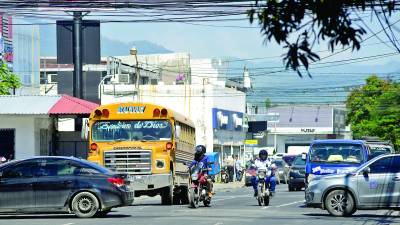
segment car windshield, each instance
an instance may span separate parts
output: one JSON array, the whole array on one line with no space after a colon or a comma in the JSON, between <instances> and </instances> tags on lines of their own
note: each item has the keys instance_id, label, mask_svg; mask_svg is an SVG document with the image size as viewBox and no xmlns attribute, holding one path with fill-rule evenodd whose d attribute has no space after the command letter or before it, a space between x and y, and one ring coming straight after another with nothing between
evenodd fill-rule
<instances>
[{"instance_id":1,"label":"car windshield","mask_svg":"<svg viewBox=\"0 0 400 225\"><path fill-rule=\"evenodd\" d=\"M362 146L358 144L336 143L324 143L320 144L314 144L311 149L310 154L310 160L313 162L336 163L359 163L363 161Z\"/></svg>"},{"instance_id":2,"label":"car windshield","mask_svg":"<svg viewBox=\"0 0 400 225\"><path fill-rule=\"evenodd\" d=\"M92 137L93 141L150 141L171 140L172 136L172 131L170 122L166 120L125 120L121 121L115 120L117 121L97 121L92 127Z\"/></svg>"},{"instance_id":3,"label":"car windshield","mask_svg":"<svg viewBox=\"0 0 400 225\"><path fill-rule=\"evenodd\" d=\"M292 156L294 155L290 156L283 156L282 158L289 166L292 165L293 161L296 157L297 156Z\"/></svg>"},{"instance_id":4,"label":"car windshield","mask_svg":"<svg viewBox=\"0 0 400 225\"><path fill-rule=\"evenodd\" d=\"M303 159L301 158L303 157L299 156L295 158L292 164L292 165L301 166L305 165L306 163L307 162Z\"/></svg>"}]
</instances>

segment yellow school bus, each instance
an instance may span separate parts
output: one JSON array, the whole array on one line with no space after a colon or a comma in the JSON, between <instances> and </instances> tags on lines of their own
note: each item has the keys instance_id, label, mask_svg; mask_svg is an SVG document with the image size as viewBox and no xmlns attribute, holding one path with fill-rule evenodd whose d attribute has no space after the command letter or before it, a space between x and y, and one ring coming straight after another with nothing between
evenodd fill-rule
<instances>
[{"instance_id":1,"label":"yellow school bus","mask_svg":"<svg viewBox=\"0 0 400 225\"><path fill-rule=\"evenodd\" d=\"M186 166L193 158L193 151L195 144L195 128L193 123L186 117L162 106L143 103L126 102L128 103L117 103L100 106L91 113L88 124L89 128L89 148L88 160L99 164L119 173L126 173L136 196L146 195L150 196L161 195L161 203L167 205L180 202L184 204L188 203L187 192L189 175Z\"/></svg>"}]
</instances>

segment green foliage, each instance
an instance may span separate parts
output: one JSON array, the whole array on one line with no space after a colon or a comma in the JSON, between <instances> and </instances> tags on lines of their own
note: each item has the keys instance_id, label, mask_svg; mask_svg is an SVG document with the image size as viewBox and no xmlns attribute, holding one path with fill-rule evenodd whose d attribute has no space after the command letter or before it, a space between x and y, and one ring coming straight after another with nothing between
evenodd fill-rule
<instances>
[{"instance_id":1,"label":"green foliage","mask_svg":"<svg viewBox=\"0 0 400 225\"><path fill-rule=\"evenodd\" d=\"M21 83L19 77L11 72L7 67L7 66L5 63L1 62L0 71L0 95L9 95L12 93L10 92L12 89L13 93L17 88L21 87Z\"/></svg>"},{"instance_id":2,"label":"green foliage","mask_svg":"<svg viewBox=\"0 0 400 225\"><path fill-rule=\"evenodd\" d=\"M264 102L265 104L266 109L267 109L271 108L272 104L270 99L268 98L266 98Z\"/></svg>"},{"instance_id":3,"label":"green foliage","mask_svg":"<svg viewBox=\"0 0 400 225\"><path fill-rule=\"evenodd\" d=\"M359 138L363 136L377 136L385 140L389 140L394 144L396 149L400 150L400 84L395 82L388 81L380 79L376 76L371 76L366 81L366 85L352 91L347 100L346 105L348 111L347 114L347 123L350 124L353 132L354 138Z\"/></svg>"},{"instance_id":4,"label":"green foliage","mask_svg":"<svg viewBox=\"0 0 400 225\"><path fill-rule=\"evenodd\" d=\"M359 50L363 41L362 37L367 33L365 28L370 29L367 24L370 23L367 19L359 17L367 12L376 17L388 38L397 49L399 49L391 38L390 33L393 33L390 23L388 19L398 9L396 1L377 1L355 0L264 0L264 1L256 0L254 6L247 13L251 24L257 20L261 29L261 33L265 38L265 43L274 41L288 50L284 58L286 62L286 68L290 68L298 72L299 76L303 76L298 69L302 66L308 70L310 64L309 60L314 62L320 59L318 55L312 49L316 43L327 41L329 49L333 52L337 46L354 50Z\"/></svg>"}]
</instances>

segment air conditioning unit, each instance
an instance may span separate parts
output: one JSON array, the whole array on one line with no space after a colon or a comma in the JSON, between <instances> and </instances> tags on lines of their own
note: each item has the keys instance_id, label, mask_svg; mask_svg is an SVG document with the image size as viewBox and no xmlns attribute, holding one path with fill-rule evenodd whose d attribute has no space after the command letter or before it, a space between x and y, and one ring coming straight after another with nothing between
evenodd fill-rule
<instances>
[{"instance_id":1,"label":"air conditioning unit","mask_svg":"<svg viewBox=\"0 0 400 225\"><path fill-rule=\"evenodd\" d=\"M49 84L53 84L57 83L57 74L48 74L47 77L47 83Z\"/></svg>"},{"instance_id":2,"label":"air conditioning unit","mask_svg":"<svg viewBox=\"0 0 400 225\"><path fill-rule=\"evenodd\" d=\"M129 74L119 74L118 77L118 81L119 83L123 83L127 84L130 83L130 78Z\"/></svg>"}]
</instances>

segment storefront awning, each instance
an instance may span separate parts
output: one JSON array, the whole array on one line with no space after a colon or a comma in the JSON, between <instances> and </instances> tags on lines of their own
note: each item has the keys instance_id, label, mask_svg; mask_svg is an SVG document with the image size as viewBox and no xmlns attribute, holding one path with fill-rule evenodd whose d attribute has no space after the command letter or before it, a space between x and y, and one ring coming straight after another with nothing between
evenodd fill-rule
<instances>
[{"instance_id":1,"label":"storefront awning","mask_svg":"<svg viewBox=\"0 0 400 225\"><path fill-rule=\"evenodd\" d=\"M94 103L84 100L67 95L62 95L60 99L55 103L48 113L50 115L90 115L90 114L93 110L99 106L98 104Z\"/></svg>"}]
</instances>

